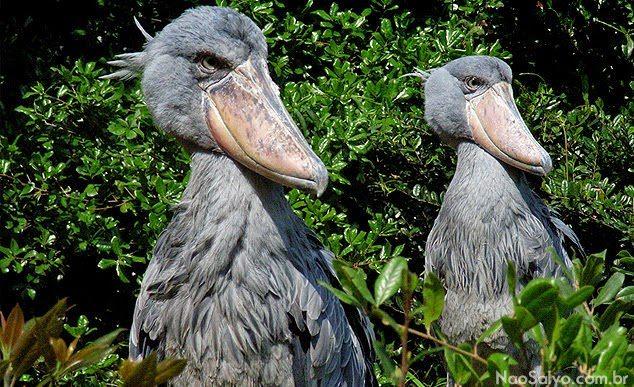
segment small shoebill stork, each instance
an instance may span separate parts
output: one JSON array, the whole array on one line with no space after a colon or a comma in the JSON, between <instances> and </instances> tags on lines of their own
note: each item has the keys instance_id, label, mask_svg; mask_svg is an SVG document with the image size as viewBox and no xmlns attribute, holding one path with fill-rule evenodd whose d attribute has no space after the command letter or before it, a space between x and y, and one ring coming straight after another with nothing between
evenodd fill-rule
<instances>
[{"instance_id":1,"label":"small shoebill stork","mask_svg":"<svg viewBox=\"0 0 634 387\"><path fill-rule=\"evenodd\" d=\"M283 186L298 188L320 195L327 186L327 172L284 107L267 67L267 47L262 32L249 18L228 8L200 7L186 11L154 37L142 30L148 41L142 52L123 54L110 64L122 68L105 78L127 79L141 73L144 98L157 126L178 139L191 154L191 176L180 203L175 208L173 218L159 238L137 299L129 342L131 359L157 352L160 357L185 358L189 363L174 385L291 386L358 386L374 384L371 360L372 332L367 318L358 310L343 304L320 284L337 282L331 263L332 256L294 213L284 195Z\"/></svg>"},{"instance_id":2,"label":"small shoebill stork","mask_svg":"<svg viewBox=\"0 0 634 387\"><path fill-rule=\"evenodd\" d=\"M516 107L511 86L512 72L506 63L496 58L484 56L471 56L458 59L420 76L425 79L425 119L443 141L457 150L457 167L426 245L426 271L437 273L447 289L445 309L440 320L441 330L454 343L473 341L501 317L512 312L512 303L506 281L507 259L516 265L520 288L533 278L559 276L563 272L553 255L554 251L566 266L572 265L562 244L565 236L580 248L579 240L571 229L555 216L529 186L525 174L546 175L552 168L551 158L529 131ZM500 332L485 343L483 350L514 352L508 338ZM532 369L534 359L525 359L525 369Z\"/></svg>"}]
</instances>

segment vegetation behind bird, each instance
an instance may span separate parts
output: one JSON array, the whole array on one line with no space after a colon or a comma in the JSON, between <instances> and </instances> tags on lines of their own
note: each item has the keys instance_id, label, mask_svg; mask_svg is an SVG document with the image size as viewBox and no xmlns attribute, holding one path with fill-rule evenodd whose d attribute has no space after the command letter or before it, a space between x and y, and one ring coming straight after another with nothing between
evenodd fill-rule
<instances>
[{"instance_id":1,"label":"vegetation behind bird","mask_svg":"<svg viewBox=\"0 0 634 387\"><path fill-rule=\"evenodd\" d=\"M522 9L496 2L459 2L457 6L439 1L414 9L409 2L377 1L365 6L331 5L319 2L305 6L249 1L228 4L249 15L263 29L271 47L269 68L291 115L329 169L331 185L319 201L292 190L287 194L294 208L338 258L365 270L371 282L385 263L396 257L406 257L411 271L422 273L424 243L453 170L452 150L442 145L423 121L422 98L417 82L398 77L418 67L426 70L463 55L486 54L506 59L516 71L514 87L520 112L538 140L553 157L554 170L541 184L541 195L579 235L589 253L606 250L605 259L582 261L581 275L596 289L609 288L589 309L631 321L623 309L631 305L631 288L620 289L618 272L631 282L632 256L620 250L632 250L633 195L630 148L634 145L632 87L632 8L626 1L609 1L598 5L537 3L534 8ZM92 17L75 18L69 10L70 31L57 24L25 25L19 14L7 17L8 24L23 34L4 34L2 51L15 48L16 56L3 56L2 113L6 128L0 134L0 270L0 304L5 312L19 300L29 315L41 315L59 298L67 295L76 307L69 311L69 325L106 332L129 325L138 281L157 237L171 216L170 209L183 192L188 157L175 143L152 126L138 88L97 80L105 71L105 58L143 43L130 16L134 12L151 34L182 11L149 1L104 5L99 1L78 9ZM412 376L428 384L445 376L436 354L426 341L411 341ZM400 364L401 336L377 323L378 337L384 337L386 355ZM389 298L387 311L403 323L403 304L397 299ZM111 366L103 362L90 377L99 379ZM601 342L591 326L590 346ZM524 37L539 35L538 44ZM544 57L544 50L561 54ZM606 318L600 333L613 320ZM28 43L33 38L48 44ZM602 351L587 351L589 358Z\"/></svg>"}]
</instances>

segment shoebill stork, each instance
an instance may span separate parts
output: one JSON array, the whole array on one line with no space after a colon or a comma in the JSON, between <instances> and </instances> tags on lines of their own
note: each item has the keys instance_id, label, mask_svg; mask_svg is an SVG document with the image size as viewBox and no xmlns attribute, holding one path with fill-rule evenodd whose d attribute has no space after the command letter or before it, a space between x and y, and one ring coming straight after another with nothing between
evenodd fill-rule
<instances>
[{"instance_id":1,"label":"shoebill stork","mask_svg":"<svg viewBox=\"0 0 634 387\"><path fill-rule=\"evenodd\" d=\"M141 73L144 99L157 126L177 138L191 154L191 175L180 203L175 207L173 218L159 238L142 283L134 312L129 342L131 359L157 352L160 357L186 358L187 368L173 383L177 385L233 385L237 386L284 385L360 386L374 383L370 356L372 335L368 319L356 309L343 304L318 283L337 281L331 265L332 256L294 213L284 195L283 186L298 188L320 195L327 186L327 172L284 107L267 67L267 47L262 32L249 18L228 8L200 7L186 11L154 37L142 30L148 40L142 52L123 54L110 64L122 68L105 78L126 79Z\"/></svg>"},{"instance_id":2,"label":"shoebill stork","mask_svg":"<svg viewBox=\"0 0 634 387\"><path fill-rule=\"evenodd\" d=\"M555 216L529 186L525 173L544 176L552 169L551 158L529 131L516 107L511 86L512 72L506 63L496 58L484 56L471 56L457 59L426 74L418 73L425 80L425 119L442 140L457 150L457 166L426 244L426 270L435 273L442 279L447 291L444 311L440 320L441 329L451 341L457 343L473 341L487 328L503 316L512 312L512 303L506 282L507 258L513 262L518 272L518 290L532 278L561 276L562 270L552 255L553 250L567 267L571 265L563 245L565 236L580 248L579 240L571 229ZM514 353L511 343L501 332L489 339L481 349ZM532 369L534 359L526 359L525 369Z\"/></svg>"}]
</instances>

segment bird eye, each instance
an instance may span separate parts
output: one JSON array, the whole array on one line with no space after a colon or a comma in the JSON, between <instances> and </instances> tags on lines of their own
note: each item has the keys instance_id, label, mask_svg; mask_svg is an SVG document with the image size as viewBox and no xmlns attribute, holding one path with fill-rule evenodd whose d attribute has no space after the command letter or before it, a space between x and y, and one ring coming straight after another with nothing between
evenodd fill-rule
<instances>
[{"instance_id":1,"label":"bird eye","mask_svg":"<svg viewBox=\"0 0 634 387\"><path fill-rule=\"evenodd\" d=\"M219 59L213 56L206 55L208 56L202 56L199 60L199 66L202 71L208 73L213 73L215 72L222 67L222 65Z\"/></svg>"},{"instance_id":2,"label":"bird eye","mask_svg":"<svg viewBox=\"0 0 634 387\"><path fill-rule=\"evenodd\" d=\"M476 77L471 76L466 78L464 82L467 87L471 92L475 91L483 84L482 80Z\"/></svg>"}]
</instances>

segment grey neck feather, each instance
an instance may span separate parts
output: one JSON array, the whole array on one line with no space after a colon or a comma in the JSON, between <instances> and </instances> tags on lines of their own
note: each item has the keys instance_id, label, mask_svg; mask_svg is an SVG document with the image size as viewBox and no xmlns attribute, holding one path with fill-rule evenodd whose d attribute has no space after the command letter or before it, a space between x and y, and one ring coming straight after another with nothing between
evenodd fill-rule
<instances>
[{"instance_id":1,"label":"grey neck feather","mask_svg":"<svg viewBox=\"0 0 634 387\"><path fill-rule=\"evenodd\" d=\"M242 281L252 265L265 265L268 259L293 260L294 255L288 254L289 248L306 234L306 230L293 212L285 197L281 186L243 167L228 157L216 153L196 152L192 154L190 179L180 204L176 207L176 213L166 232L171 236L169 245L177 244L183 246L185 254L181 259L191 264L190 274L200 278L190 278L190 282L197 285L206 284L213 289L214 279L231 271L233 281ZM157 245L157 255L170 256L174 253L161 254ZM301 263L291 262L294 266Z\"/></svg>"},{"instance_id":2,"label":"grey neck feather","mask_svg":"<svg viewBox=\"0 0 634 387\"><path fill-rule=\"evenodd\" d=\"M455 174L445 195L442 207L427 241L426 263L428 270L440 272L449 288L462 290L488 296L496 295L506 291L506 259L511 259L522 267L527 252L523 245L522 234L523 230L541 226L532 212L538 210L535 196L531 191L522 172L505 165L472 142L462 142L457 147L458 161Z\"/></svg>"}]
</instances>

